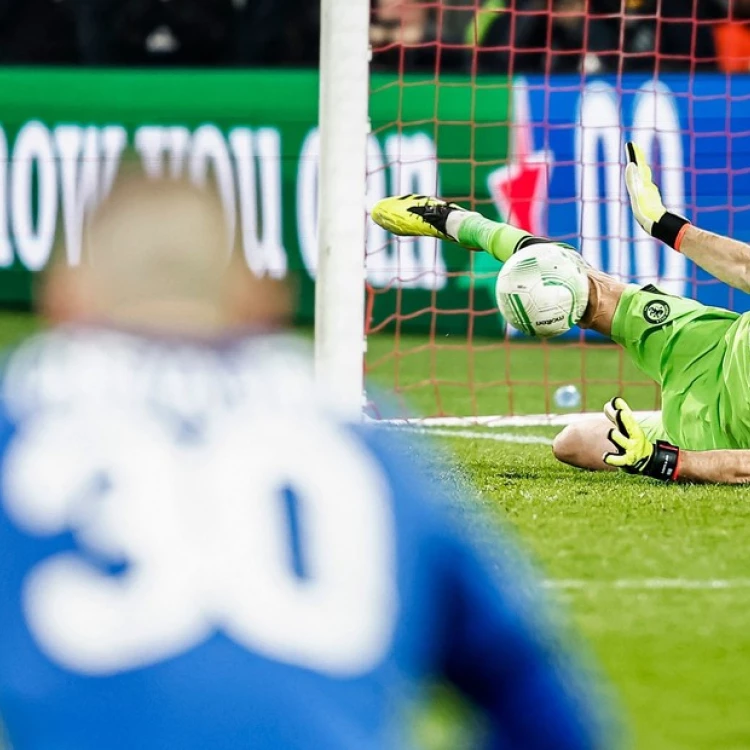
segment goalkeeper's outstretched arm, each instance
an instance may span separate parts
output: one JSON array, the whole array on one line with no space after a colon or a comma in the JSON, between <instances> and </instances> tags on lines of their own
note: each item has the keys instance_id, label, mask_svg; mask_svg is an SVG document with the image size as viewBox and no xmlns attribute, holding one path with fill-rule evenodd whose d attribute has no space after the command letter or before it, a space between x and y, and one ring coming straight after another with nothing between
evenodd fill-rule
<instances>
[{"instance_id":1,"label":"goalkeeper's outstretched arm","mask_svg":"<svg viewBox=\"0 0 750 750\"><path fill-rule=\"evenodd\" d=\"M621 397L615 397L605 407L605 414L612 424L607 437L611 445L610 450L604 454L603 461L607 466L669 482L674 481L701 483L742 484L750 483L750 450L726 450L688 451L664 441L650 442L627 403Z\"/></svg>"},{"instance_id":2,"label":"goalkeeper's outstretched arm","mask_svg":"<svg viewBox=\"0 0 750 750\"><path fill-rule=\"evenodd\" d=\"M686 228L680 248L681 252L717 279L744 292L750 292L750 245L731 238L721 236L691 225Z\"/></svg>"},{"instance_id":3,"label":"goalkeeper's outstretched arm","mask_svg":"<svg viewBox=\"0 0 750 750\"><path fill-rule=\"evenodd\" d=\"M690 451L681 451L681 466L678 481L701 483L734 484L750 484L750 450L711 450L702 452Z\"/></svg>"},{"instance_id":4,"label":"goalkeeper's outstretched arm","mask_svg":"<svg viewBox=\"0 0 750 750\"><path fill-rule=\"evenodd\" d=\"M684 254L717 279L743 291L750 292L750 245L697 228L686 219L666 210L659 191L652 179L651 171L640 148L635 143L627 143L626 148L628 162L625 175L632 208L637 221L646 232Z\"/></svg>"}]
</instances>

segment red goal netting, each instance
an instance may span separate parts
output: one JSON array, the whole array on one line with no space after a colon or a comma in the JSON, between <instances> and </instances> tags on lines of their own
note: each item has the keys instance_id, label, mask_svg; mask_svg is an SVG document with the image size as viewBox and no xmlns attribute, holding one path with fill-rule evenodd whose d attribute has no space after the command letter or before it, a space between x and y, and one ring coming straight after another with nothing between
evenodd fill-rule
<instances>
[{"instance_id":1,"label":"red goal netting","mask_svg":"<svg viewBox=\"0 0 750 750\"><path fill-rule=\"evenodd\" d=\"M637 139L651 157L667 205L708 229L750 239L750 81L741 73L750 67L750 2L732 0L373 0L371 39L373 47L367 192L368 203L391 193L437 194L487 215L575 245L593 265L636 284L655 284L668 293L694 296L707 303L745 309L745 300L692 266L684 257L660 247L633 224L623 184L622 143ZM372 388L386 396L371 396L375 414L467 417L599 410L606 400L619 392L640 409L658 408L658 389L610 342L575 329L566 337L549 343L525 339L506 326L496 310L493 289L499 266L492 258L428 239L396 239L368 222L367 375Z\"/></svg>"}]
</instances>

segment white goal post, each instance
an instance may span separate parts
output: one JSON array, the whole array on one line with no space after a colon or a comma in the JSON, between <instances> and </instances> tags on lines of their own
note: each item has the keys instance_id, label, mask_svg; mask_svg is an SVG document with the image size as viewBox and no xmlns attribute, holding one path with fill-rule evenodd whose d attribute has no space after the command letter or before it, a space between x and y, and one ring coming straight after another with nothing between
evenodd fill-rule
<instances>
[{"instance_id":1,"label":"white goal post","mask_svg":"<svg viewBox=\"0 0 750 750\"><path fill-rule=\"evenodd\" d=\"M353 420L362 420L365 404L364 381L366 277L367 197L370 79L370 0L321 0L320 80L319 87L319 167L317 191L318 221L318 256L315 274L315 368L317 381L327 393L334 395L344 416ZM437 429L462 427L495 428L560 427L590 415L573 413L560 415L551 414L427 417L411 420L395 419L382 421L397 426L420 426ZM594 129L591 138L601 138L599 129Z\"/></svg>"},{"instance_id":2,"label":"white goal post","mask_svg":"<svg viewBox=\"0 0 750 750\"><path fill-rule=\"evenodd\" d=\"M365 342L365 248L366 228L364 188L367 168L367 154L369 83L369 38L370 0L321 0L320 94L319 100L320 162L318 193L318 257L315 300L315 362L317 379L326 390L335 395L344 413L354 419L361 419L363 403L363 362Z\"/></svg>"}]
</instances>

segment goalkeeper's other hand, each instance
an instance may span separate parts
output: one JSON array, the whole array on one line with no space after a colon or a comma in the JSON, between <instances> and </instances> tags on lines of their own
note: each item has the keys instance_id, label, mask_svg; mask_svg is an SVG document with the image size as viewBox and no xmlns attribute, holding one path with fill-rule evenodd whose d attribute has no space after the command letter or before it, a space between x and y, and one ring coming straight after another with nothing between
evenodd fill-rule
<instances>
[{"instance_id":1,"label":"goalkeeper's other hand","mask_svg":"<svg viewBox=\"0 0 750 750\"><path fill-rule=\"evenodd\" d=\"M640 147L632 142L627 142L626 147L627 164L625 170L625 180L633 212L640 226L649 234L670 246L678 250L685 230L690 225L686 218L670 212L665 208L658 188L652 179L652 172Z\"/></svg>"},{"instance_id":2,"label":"goalkeeper's other hand","mask_svg":"<svg viewBox=\"0 0 750 750\"><path fill-rule=\"evenodd\" d=\"M606 452L603 457L604 462L610 466L622 469L627 472L641 474L664 481L672 481L677 479L679 471L679 448L662 440L651 444L627 403L620 397L614 397L604 408L604 413L615 426L609 431L608 438L615 448L615 452Z\"/></svg>"}]
</instances>

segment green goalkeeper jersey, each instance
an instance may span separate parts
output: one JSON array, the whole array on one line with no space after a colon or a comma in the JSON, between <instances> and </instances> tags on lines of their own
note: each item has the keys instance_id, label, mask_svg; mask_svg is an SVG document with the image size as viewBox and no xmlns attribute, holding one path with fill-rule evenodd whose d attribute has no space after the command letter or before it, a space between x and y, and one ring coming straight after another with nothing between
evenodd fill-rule
<instances>
[{"instance_id":1,"label":"green goalkeeper jersey","mask_svg":"<svg viewBox=\"0 0 750 750\"><path fill-rule=\"evenodd\" d=\"M698 450L750 448L750 312L742 315L719 308L707 307L695 301L664 294L653 288L641 289L628 287L618 305L612 325L612 338L624 347L641 370L662 386L661 425L650 421L645 426L651 439L662 438L688 450Z\"/></svg>"},{"instance_id":2,"label":"green goalkeeper jersey","mask_svg":"<svg viewBox=\"0 0 750 750\"><path fill-rule=\"evenodd\" d=\"M653 287L644 289L628 287L619 302L612 325L612 338L626 349L638 367L662 387L662 412L659 417L644 419L643 426L651 440L665 439L685 449L697 450L750 448L750 312L742 315L719 308L707 307L695 301L662 293ZM459 227L458 241L468 247L480 247L502 263L524 244L543 240L513 226L491 221L477 214L469 214Z\"/></svg>"}]
</instances>

